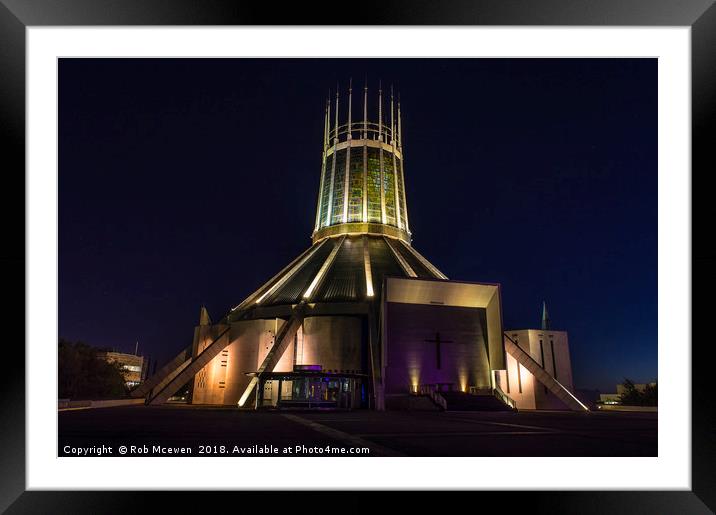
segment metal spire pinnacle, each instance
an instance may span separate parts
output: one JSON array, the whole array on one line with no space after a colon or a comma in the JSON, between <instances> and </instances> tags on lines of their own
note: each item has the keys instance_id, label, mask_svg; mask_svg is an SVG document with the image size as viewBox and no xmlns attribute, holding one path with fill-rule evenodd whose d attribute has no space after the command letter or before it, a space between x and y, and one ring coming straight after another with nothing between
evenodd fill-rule
<instances>
[{"instance_id":1,"label":"metal spire pinnacle","mask_svg":"<svg viewBox=\"0 0 716 515\"><path fill-rule=\"evenodd\" d=\"M335 104L335 135L334 133L335 140L337 143L338 137L339 113L339 84L337 83L336 97Z\"/></svg>"},{"instance_id":2,"label":"metal spire pinnacle","mask_svg":"<svg viewBox=\"0 0 716 515\"><path fill-rule=\"evenodd\" d=\"M348 127L347 125L348 133L348 139L352 139L352 76L349 80L349 88L348 111Z\"/></svg>"},{"instance_id":3,"label":"metal spire pinnacle","mask_svg":"<svg viewBox=\"0 0 716 515\"><path fill-rule=\"evenodd\" d=\"M402 151L402 133L401 116L400 93L398 93L397 108L397 118L398 116L397 125L397 133L398 137L397 139L398 145L397 145Z\"/></svg>"},{"instance_id":4,"label":"metal spire pinnacle","mask_svg":"<svg viewBox=\"0 0 716 515\"><path fill-rule=\"evenodd\" d=\"M363 112L364 119L364 127L363 138L366 139L367 137L367 123L368 118L367 113L367 107L368 85L368 80L366 74L364 85L364 114Z\"/></svg>"},{"instance_id":5,"label":"metal spire pinnacle","mask_svg":"<svg viewBox=\"0 0 716 515\"><path fill-rule=\"evenodd\" d=\"M390 108L391 130L390 137L391 141L389 143L394 146L396 141L395 134L394 111L394 99L393 86L391 83L390 92L390 102L391 100Z\"/></svg>"},{"instance_id":6,"label":"metal spire pinnacle","mask_svg":"<svg viewBox=\"0 0 716 515\"><path fill-rule=\"evenodd\" d=\"M327 113L328 121L328 138L330 141L331 129L331 92L330 88L328 92L327 103L328 109Z\"/></svg>"},{"instance_id":7,"label":"metal spire pinnacle","mask_svg":"<svg viewBox=\"0 0 716 515\"><path fill-rule=\"evenodd\" d=\"M382 119L382 80L379 80L379 123L378 140L382 142L382 128L383 124Z\"/></svg>"},{"instance_id":8,"label":"metal spire pinnacle","mask_svg":"<svg viewBox=\"0 0 716 515\"><path fill-rule=\"evenodd\" d=\"M326 99L326 103L324 121L324 152L328 145L329 123L329 116L330 103L329 99Z\"/></svg>"},{"instance_id":9,"label":"metal spire pinnacle","mask_svg":"<svg viewBox=\"0 0 716 515\"><path fill-rule=\"evenodd\" d=\"M549 317L545 301L543 301L542 317L542 321L541 326L542 330L547 330L551 329L551 326Z\"/></svg>"}]
</instances>

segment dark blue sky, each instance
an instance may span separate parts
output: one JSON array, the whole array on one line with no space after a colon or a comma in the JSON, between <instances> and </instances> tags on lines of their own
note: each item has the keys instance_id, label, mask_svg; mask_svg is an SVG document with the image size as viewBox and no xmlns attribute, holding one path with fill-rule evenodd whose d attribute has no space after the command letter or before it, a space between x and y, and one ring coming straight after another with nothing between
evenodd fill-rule
<instances>
[{"instance_id":1,"label":"dark blue sky","mask_svg":"<svg viewBox=\"0 0 716 515\"><path fill-rule=\"evenodd\" d=\"M324 104L328 89L352 76L360 88L367 73L371 87L392 82L400 89L403 112L407 199L414 246L451 279L502 283L505 328L538 327L542 300L547 300L554 328L569 330L575 386L610 391L626 376L640 382L657 378L657 61L653 59L251 59L62 59L59 70L59 336L132 352L138 339L141 352L163 361L190 343L202 302L216 320L310 245L320 172Z\"/></svg>"}]
</instances>

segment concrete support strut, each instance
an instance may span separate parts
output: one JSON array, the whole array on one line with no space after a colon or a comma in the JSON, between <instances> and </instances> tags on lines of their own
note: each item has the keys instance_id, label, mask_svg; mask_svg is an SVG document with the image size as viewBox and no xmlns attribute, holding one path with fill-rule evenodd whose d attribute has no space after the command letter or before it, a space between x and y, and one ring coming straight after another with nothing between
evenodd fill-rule
<instances>
[{"instance_id":1,"label":"concrete support strut","mask_svg":"<svg viewBox=\"0 0 716 515\"><path fill-rule=\"evenodd\" d=\"M590 410L560 383L540 366L528 353L523 350L508 336L504 334L505 350L516 359L518 363L525 367L537 380L545 386L567 406L574 411L588 411Z\"/></svg>"},{"instance_id":2,"label":"concrete support strut","mask_svg":"<svg viewBox=\"0 0 716 515\"><path fill-rule=\"evenodd\" d=\"M130 396L136 398L146 397L152 390L179 369L185 363L191 359L192 351L192 345L189 346L183 350L169 362L160 369L154 375L143 382L130 392Z\"/></svg>"},{"instance_id":3,"label":"concrete support strut","mask_svg":"<svg viewBox=\"0 0 716 515\"><path fill-rule=\"evenodd\" d=\"M252 378L244 392L240 398L238 405L242 407L264 374L268 372L272 372L278 362L281 358L288 347L289 343L293 342L294 337L303 322L306 304L305 302L300 302L294 309L292 316L284 323L274 339L274 344L268 352L258 369L256 376Z\"/></svg>"},{"instance_id":4,"label":"concrete support strut","mask_svg":"<svg viewBox=\"0 0 716 515\"><path fill-rule=\"evenodd\" d=\"M445 280L448 280L448 278L426 259L420 254L411 246L400 240L400 244L406 249L421 263L437 278Z\"/></svg>"},{"instance_id":5,"label":"concrete support strut","mask_svg":"<svg viewBox=\"0 0 716 515\"><path fill-rule=\"evenodd\" d=\"M185 384L190 380L228 345L229 341L222 341L229 331L231 326L227 325L212 342L170 381L149 400L148 404L152 405L163 404Z\"/></svg>"},{"instance_id":6,"label":"concrete support strut","mask_svg":"<svg viewBox=\"0 0 716 515\"><path fill-rule=\"evenodd\" d=\"M396 249L393 245L390 238L384 236L383 238L390 249L403 270L408 276L416 279L417 275L413 269Z\"/></svg>"}]
</instances>

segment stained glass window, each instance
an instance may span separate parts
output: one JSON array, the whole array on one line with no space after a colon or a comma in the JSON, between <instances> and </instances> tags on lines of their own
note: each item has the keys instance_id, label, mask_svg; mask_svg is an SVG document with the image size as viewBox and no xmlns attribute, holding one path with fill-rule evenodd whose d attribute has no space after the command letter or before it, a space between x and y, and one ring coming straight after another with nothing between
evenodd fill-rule
<instances>
[{"instance_id":1,"label":"stained glass window","mask_svg":"<svg viewBox=\"0 0 716 515\"><path fill-rule=\"evenodd\" d=\"M320 226L323 227L328 225L327 216L329 194L330 190L333 157L333 156L331 153L326 159L326 160L323 178L323 190L321 193Z\"/></svg>"},{"instance_id":2,"label":"stained glass window","mask_svg":"<svg viewBox=\"0 0 716 515\"><path fill-rule=\"evenodd\" d=\"M368 222L374 222L381 223L382 219L380 187L380 148L368 147L368 161L367 196Z\"/></svg>"},{"instance_id":3,"label":"stained glass window","mask_svg":"<svg viewBox=\"0 0 716 515\"><path fill-rule=\"evenodd\" d=\"M358 222L362 221L362 204L363 200L362 196L363 186L363 147L351 147L350 166L349 201L348 222Z\"/></svg>"},{"instance_id":4,"label":"stained glass window","mask_svg":"<svg viewBox=\"0 0 716 515\"><path fill-rule=\"evenodd\" d=\"M346 153L347 149L344 149L337 152L334 177L333 182L333 202L330 225L342 223L343 219L344 196L345 180Z\"/></svg>"},{"instance_id":5,"label":"stained glass window","mask_svg":"<svg viewBox=\"0 0 716 515\"><path fill-rule=\"evenodd\" d=\"M399 198L400 212L400 218L402 223L402 227L406 229L406 216L405 195L403 190L404 186L403 173L402 163L400 159L396 157L396 170L398 186L398 190L397 193Z\"/></svg>"},{"instance_id":6,"label":"stained glass window","mask_svg":"<svg viewBox=\"0 0 716 515\"><path fill-rule=\"evenodd\" d=\"M392 153L383 151L383 171L384 193L386 217L386 223L392 225L397 225L396 217L395 188L394 180L393 159Z\"/></svg>"}]
</instances>

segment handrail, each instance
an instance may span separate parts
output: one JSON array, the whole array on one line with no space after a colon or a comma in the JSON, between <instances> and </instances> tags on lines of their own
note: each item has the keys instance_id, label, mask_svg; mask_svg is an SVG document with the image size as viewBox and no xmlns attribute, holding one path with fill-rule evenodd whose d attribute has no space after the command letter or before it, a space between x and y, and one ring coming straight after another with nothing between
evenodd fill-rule
<instances>
[{"instance_id":1,"label":"handrail","mask_svg":"<svg viewBox=\"0 0 716 515\"><path fill-rule=\"evenodd\" d=\"M340 136L345 135L349 133L353 134L358 132L358 137L354 139L365 139L363 135L367 136L368 134L382 136L384 141L389 142L393 137L393 131L391 131L390 127L373 122L364 123L362 120L358 122L352 122L349 128L347 123L339 125L337 131L335 127L330 130L328 134L328 141L331 142L337 138L340 140ZM332 143L327 146L332 146Z\"/></svg>"},{"instance_id":2,"label":"handrail","mask_svg":"<svg viewBox=\"0 0 716 515\"><path fill-rule=\"evenodd\" d=\"M495 385L493 391L496 396L503 402L509 406L513 409L517 409L516 402L511 398L504 392L503 392L499 386Z\"/></svg>"},{"instance_id":3,"label":"handrail","mask_svg":"<svg viewBox=\"0 0 716 515\"><path fill-rule=\"evenodd\" d=\"M427 396L437 405L444 411L447 410L447 402L445 398L438 392L435 385L420 385L415 393L416 395Z\"/></svg>"}]
</instances>

